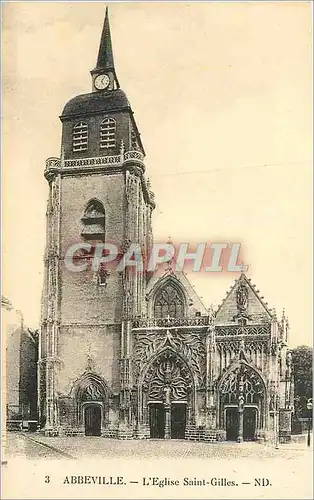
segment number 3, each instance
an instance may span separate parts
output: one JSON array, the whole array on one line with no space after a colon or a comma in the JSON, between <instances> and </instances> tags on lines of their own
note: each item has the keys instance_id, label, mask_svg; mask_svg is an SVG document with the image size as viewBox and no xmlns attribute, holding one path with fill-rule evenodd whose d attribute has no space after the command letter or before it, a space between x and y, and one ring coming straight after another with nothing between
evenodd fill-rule
<instances>
[{"instance_id":1,"label":"number 3","mask_svg":"<svg viewBox=\"0 0 314 500\"><path fill-rule=\"evenodd\" d=\"M50 483L50 476L48 475L46 476L45 477L45 483Z\"/></svg>"}]
</instances>

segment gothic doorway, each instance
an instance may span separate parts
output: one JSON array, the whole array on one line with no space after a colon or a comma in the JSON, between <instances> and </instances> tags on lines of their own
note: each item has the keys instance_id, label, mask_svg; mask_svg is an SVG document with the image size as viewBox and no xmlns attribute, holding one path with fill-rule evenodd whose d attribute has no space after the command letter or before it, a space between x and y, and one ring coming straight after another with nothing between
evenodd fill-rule
<instances>
[{"instance_id":1,"label":"gothic doorway","mask_svg":"<svg viewBox=\"0 0 314 500\"><path fill-rule=\"evenodd\" d=\"M101 407L96 404L92 404L84 407L84 411L85 429L85 436L101 436Z\"/></svg>"},{"instance_id":2,"label":"gothic doorway","mask_svg":"<svg viewBox=\"0 0 314 500\"><path fill-rule=\"evenodd\" d=\"M150 403L149 406L150 433L151 438L159 439L163 439L165 436L165 416L164 405L161 403Z\"/></svg>"},{"instance_id":3,"label":"gothic doorway","mask_svg":"<svg viewBox=\"0 0 314 500\"><path fill-rule=\"evenodd\" d=\"M142 422L149 425L150 430L149 434L151 438L180 439L184 439L186 426L189 422L187 409L188 407L193 411L194 404L193 389L194 383L189 368L183 359L173 351L167 349L155 358L144 373L142 385L140 420L142 417Z\"/></svg>"},{"instance_id":4,"label":"gothic doorway","mask_svg":"<svg viewBox=\"0 0 314 500\"><path fill-rule=\"evenodd\" d=\"M73 398L76 401L75 424L80 431L84 430L86 436L100 436L108 422L109 404L109 391L105 382L98 374L91 372L85 372L75 383L73 387Z\"/></svg>"},{"instance_id":5,"label":"gothic doorway","mask_svg":"<svg viewBox=\"0 0 314 500\"><path fill-rule=\"evenodd\" d=\"M257 409L252 407L244 407L243 428L243 440L246 441L252 441L256 439L257 415Z\"/></svg>"},{"instance_id":6,"label":"gothic doorway","mask_svg":"<svg viewBox=\"0 0 314 500\"><path fill-rule=\"evenodd\" d=\"M173 403L171 406L171 439L185 439L186 417L186 404L182 403Z\"/></svg>"},{"instance_id":7,"label":"gothic doorway","mask_svg":"<svg viewBox=\"0 0 314 500\"><path fill-rule=\"evenodd\" d=\"M164 403L149 403L149 416L150 434L150 438L157 439L165 439L166 415L166 411ZM171 414L170 427L170 435L171 439L185 439L186 417L186 403L172 403L170 409L168 406L168 410Z\"/></svg>"},{"instance_id":8,"label":"gothic doorway","mask_svg":"<svg viewBox=\"0 0 314 500\"><path fill-rule=\"evenodd\" d=\"M237 407L233 407L231 408L227 408L226 411L226 439L229 441L237 441L238 435L239 422L238 417L238 409Z\"/></svg>"},{"instance_id":9,"label":"gothic doorway","mask_svg":"<svg viewBox=\"0 0 314 500\"><path fill-rule=\"evenodd\" d=\"M234 364L223 376L218 386L220 405L219 415L221 428L225 428L227 436L227 440L248 441L255 440L258 433L265 426L266 391L264 382L260 374L253 368L245 362L240 361Z\"/></svg>"}]
</instances>

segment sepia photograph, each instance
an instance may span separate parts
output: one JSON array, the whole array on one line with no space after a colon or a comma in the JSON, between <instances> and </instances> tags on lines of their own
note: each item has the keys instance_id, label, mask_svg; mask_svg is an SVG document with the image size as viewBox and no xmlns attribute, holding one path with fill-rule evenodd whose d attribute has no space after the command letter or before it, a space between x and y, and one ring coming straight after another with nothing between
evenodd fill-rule
<instances>
[{"instance_id":1,"label":"sepia photograph","mask_svg":"<svg viewBox=\"0 0 314 500\"><path fill-rule=\"evenodd\" d=\"M309 499L313 497L312 374L313 333L312 124L312 1L270 2L80 2L2 1L2 176L1 437L2 499L127 498L254 498Z\"/></svg>"}]
</instances>

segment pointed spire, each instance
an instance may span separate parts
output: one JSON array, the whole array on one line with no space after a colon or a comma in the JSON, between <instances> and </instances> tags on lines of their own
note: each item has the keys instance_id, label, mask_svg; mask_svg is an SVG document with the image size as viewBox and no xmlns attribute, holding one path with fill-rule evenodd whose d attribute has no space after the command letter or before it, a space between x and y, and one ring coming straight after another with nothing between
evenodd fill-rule
<instances>
[{"instance_id":1,"label":"pointed spire","mask_svg":"<svg viewBox=\"0 0 314 500\"><path fill-rule=\"evenodd\" d=\"M97 64L95 69L108 70L114 70L114 64L112 46L109 21L108 6L106 8L105 18L103 28L98 55Z\"/></svg>"}]
</instances>

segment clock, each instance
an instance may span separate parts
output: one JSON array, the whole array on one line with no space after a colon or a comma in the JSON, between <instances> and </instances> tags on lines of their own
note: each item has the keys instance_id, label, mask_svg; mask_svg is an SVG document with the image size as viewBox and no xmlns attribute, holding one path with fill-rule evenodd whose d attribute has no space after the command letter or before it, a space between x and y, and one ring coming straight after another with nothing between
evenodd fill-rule
<instances>
[{"instance_id":1,"label":"clock","mask_svg":"<svg viewBox=\"0 0 314 500\"><path fill-rule=\"evenodd\" d=\"M94 82L96 89L101 90L106 89L108 86L110 82L109 76L106 74L102 74L97 76Z\"/></svg>"}]
</instances>

